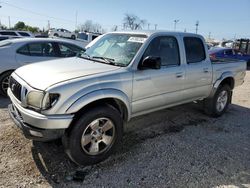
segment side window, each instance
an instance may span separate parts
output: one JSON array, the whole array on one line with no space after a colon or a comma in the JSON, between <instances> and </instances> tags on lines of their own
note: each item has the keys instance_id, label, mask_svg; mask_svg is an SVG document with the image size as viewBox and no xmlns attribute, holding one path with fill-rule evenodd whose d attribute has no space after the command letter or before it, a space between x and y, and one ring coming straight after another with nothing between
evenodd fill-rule
<instances>
[{"instance_id":1,"label":"side window","mask_svg":"<svg viewBox=\"0 0 250 188\"><path fill-rule=\"evenodd\" d=\"M224 53L226 55L233 55L233 51L229 49L230 50L225 50Z\"/></svg>"},{"instance_id":2,"label":"side window","mask_svg":"<svg viewBox=\"0 0 250 188\"><path fill-rule=\"evenodd\" d=\"M84 50L82 49L81 48L74 45L68 44L64 44L60 43L58 44L60 51L61 57L73 57L75 56L80 52Z\"/></svg>"},{"instance_id":3,"label":"side window","mask_svg":"<svg viewBox=\"0 0 250 188\"><path fill-rule=\"evenodd\" d=\"M8 35L12 36L16 36L18 35L14 32L8 31L3 31L1 32L0 33L2 35Z\"/></svg>"},{"instance_id":4,"label":"side window","mask_svg":"<svg viewBox=\"0 0 250 188\"><path fill-rule=\"evenodd\" d=\"M17 53L24 55L30 55L29 50L29 49L28 45L25 45L23 46L17 50Z\"/></svg>"},{"instance_id":5,"label":"side window","mask_svg":"<svg viewBox=\"0 0 250 188\"><path fill-rule=\"evenodd\" d=\"M30 37L30 35L28 33L24 32L18 32L21 36L25 36Z\"/></svg>"},{"instance_id":6,"label":"side window","mask_svg":"<svg viewBox=\"0 0 250 188\"><path fill-rule=\"evenodd\" d=\"M197 63L202 61L206 59L205 51L203 43L201 39L200 38L192 37L184 37L184 41L186 56L187 63Z\"/></svg>"},{"instance_id":7,"label":"side window","mask_svg":"<svg viewBox=\"0 0 250 188\"><path fill-rule=\"evenodd\" d=\"M146 58L148 56L160 57L162 66L169 66L176 65L180 65L180 63L179 48L178 43L175 37L167 36L165 37L158 37L152 40L145 52L143 56L143 58Z\"/></svg>"},{"instance_id":8,"label":"side window","mask_svg":"<svg viewBox=\"0 0 250 188\"><path fill-rule=\"evenodd\" d=\"M92 36L92 40L93 40L99 36L93 35Z\"/></svg>"},{"instance_id":9,"label":"side window","mask_svg":"<svg viewBox=\"0 0 250 188\"><path fill-rule=\"evenodd\" d=\"M17 53L25 55L33 56L37 56L42 57L40 56L47 57L55 57L55 53L53 47L54 46L50 43L33 43L25 45L17 50Z\"/></svg>"}]
</instances>

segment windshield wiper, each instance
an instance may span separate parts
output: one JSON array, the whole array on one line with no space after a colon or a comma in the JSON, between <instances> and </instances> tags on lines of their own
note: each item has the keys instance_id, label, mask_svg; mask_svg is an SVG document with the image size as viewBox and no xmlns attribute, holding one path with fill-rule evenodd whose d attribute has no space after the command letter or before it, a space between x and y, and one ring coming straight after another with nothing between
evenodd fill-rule
<instances>
[{"instance_id":1,"label":"windshield wiper","mask_svg":"<svg viewBox=\"0 0 250 188\"><path fill-rule=\"evenodd\" d=\"M100 59L105 61L105 63L112 65L123 67L124 67L127 66L122 63L115 62L115 59L105 57L99 56L94 56L91 58L96 59Z\"/></svg>"},{"instance_id":2,"label":"windshield wiper","mask_svg":"<svg viewBox=\"0 0 250 188\"><path fill-rule=\"evenodd\" d=\"M92 58L96 59L100 59L105 61L107 63L112 65L115 64L115 60L111 58L104 57L100 56L93 56Z\"/></svg>"}]
</instances>

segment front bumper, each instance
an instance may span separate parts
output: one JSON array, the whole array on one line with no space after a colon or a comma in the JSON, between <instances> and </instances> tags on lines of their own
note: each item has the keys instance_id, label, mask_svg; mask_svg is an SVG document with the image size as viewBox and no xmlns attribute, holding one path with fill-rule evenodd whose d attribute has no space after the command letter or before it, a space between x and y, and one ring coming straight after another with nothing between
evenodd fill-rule
<instances>
[{"instance_id":1,"label":"front bumper","mask_svg":"<svg viewBox=\"0 0 250 188\"><path fill-rule=\"evenodd\" d=\"M13 104L8 105L8 109L10 116L13 120L17 127L19 127L23 132L26 138L38 141L48 141L57 139L63 136L64 134L65 129L43 129L35 127L24 122L22 117L20 113Z\"/></svg>"}]
</instances>

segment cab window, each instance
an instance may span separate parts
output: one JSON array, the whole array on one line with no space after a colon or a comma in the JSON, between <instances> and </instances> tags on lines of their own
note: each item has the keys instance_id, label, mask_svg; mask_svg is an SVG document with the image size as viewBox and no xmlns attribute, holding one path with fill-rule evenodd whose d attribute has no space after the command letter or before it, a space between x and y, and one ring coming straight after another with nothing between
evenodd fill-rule
<instances>
[{"instance_id":1,"label":"cab window","mask_svg":"<svg viewBox=\"0 0 250 188\"><path fill-rule=\"evenodd\" d=\"M162 66L173 66L180 65L180 61L179 48L178 43L175 37L169 36L166 36L162 37L157 37L151 41L143 56L143 59L147 57L147 56L160 57Z\"/></svg>"},{"instance_id":2,"label":"cab window","mask_svg":"<svg viewBox=\"0 0 250 188\"><path fill-rule=\"evenodd\" d=\"M186 55L186 59L188 64L191 63L198 63L206 59L205 51L203 43L201 39L196 37L184 37L184 42Z\"/></svg>"}]
</instances>

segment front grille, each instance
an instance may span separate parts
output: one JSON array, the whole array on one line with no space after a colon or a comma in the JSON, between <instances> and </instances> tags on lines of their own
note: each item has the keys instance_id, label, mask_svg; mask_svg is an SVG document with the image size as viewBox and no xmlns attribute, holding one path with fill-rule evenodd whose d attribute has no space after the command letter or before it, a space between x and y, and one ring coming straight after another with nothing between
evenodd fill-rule
<instances>
[{"instance_id":1,"label":"front grille","mask_svg":"<svg viewBox=\"0 0 250 188\"><path fill-rule=\"evenodd\" d=\"M10 77L9 84L9 86L12 92L16 98L20 101L21 101L21 95L22 85L16 81L13 77Z\"/></svg>"}]
</instances>

